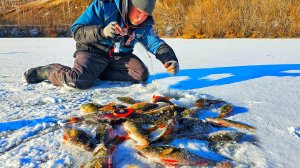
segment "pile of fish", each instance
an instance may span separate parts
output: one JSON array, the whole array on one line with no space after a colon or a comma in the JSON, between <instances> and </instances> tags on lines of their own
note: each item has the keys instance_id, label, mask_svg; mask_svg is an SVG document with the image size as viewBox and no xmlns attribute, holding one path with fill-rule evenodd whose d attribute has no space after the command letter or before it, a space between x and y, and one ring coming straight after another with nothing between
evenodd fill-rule
<instances>
[{"instance_id":1,"label":"pile of fish","mask_svg":"<svg viewBox=\"0 0 300 168\"><path fill-rule=\"evenodd\" d=\"M149 161L162 165L162 167L173 166L218 167L231 167L232 164L229 159L225 161L217 161L199 156L182 148L168 145L174 138L183 138L203 140L208 142L212 146L219 143L236 142L240 141L247 131L253 132L256 130L254 127L230 120L224 118L230 115L233 110L233 105L222 100L216 100L204 98L200 98L194 103L194 107L188 108L181 107L171 102L169 97L153 95L150 102L140 102L129 97L117 97L118 103L111 103L104 105L100 105L93 103L82 104L79 109L85 114L78 117L73 117L67 120L63 137L63 143L69 143L88 151L93 152L93 156L90 161L81 166L85 168L92 167L114 167L113 158L116 146L130 139L135 142L134 147L138 154ZM209 117L203 120L195 117L196 113L212 108L217 109L219 115L215 118ZM76 127L76 124L86 124L94 127L93 135ZM221 127L232 127L238 129L224 130L217 130ZM246 131L236 131L242 129Z\"/></svg>"}]
</instances>

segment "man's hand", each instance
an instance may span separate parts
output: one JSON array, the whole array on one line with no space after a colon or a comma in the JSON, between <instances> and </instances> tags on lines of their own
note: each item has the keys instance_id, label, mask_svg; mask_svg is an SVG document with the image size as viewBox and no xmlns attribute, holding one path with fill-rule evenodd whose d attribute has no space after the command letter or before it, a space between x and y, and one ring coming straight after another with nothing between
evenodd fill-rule
<instances>
[{"instance_id":1,"label":"man's hand","mask_svg":"<svg viewBox=\"0 0 300 168\"><path fill-rule=\"evenodd\" d=\"M172 60L167 62L164 64L164 66L169 73L173 75L177 74L179 71L179 65L177 61Z\"/></svg>"},{"instance_id":2,"label":"man's hand","mask_svg":"<svg viewBox=\"0 0 300 168\"><path fill-rule=\"evenodd\" d=\"M118 23L116 22L112 22L108 24L105 28L101 30L101 35L105 38L114 38L115 36L116 35L121 33L122 29Z\"/></svg>"}]
</instances>

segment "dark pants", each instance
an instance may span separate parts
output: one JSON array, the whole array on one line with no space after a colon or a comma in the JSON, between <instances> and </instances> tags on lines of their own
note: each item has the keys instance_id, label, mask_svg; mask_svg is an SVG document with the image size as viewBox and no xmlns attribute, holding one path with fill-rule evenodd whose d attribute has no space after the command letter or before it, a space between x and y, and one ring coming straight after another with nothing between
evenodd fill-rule
<instances>
[{"instance_id":1,"label":"dark pants","mask_svg":"<svg viewBox=\"0 0 300 168\"><path fill-rule=\"evenodd\" d=\"M66 85L72 87L82 89L86 89L92 86L96 79L115 81L121 81L142 82L146 81L149 75L148 69L144 64L138 57L133 54L122 56L116 56L110 57L92 53L79 51L75 54L76 58L74 62L73 68L68 67L60 64L51 64L48 79L53 85L60 86Z\"/></svg>"}]
</instances>

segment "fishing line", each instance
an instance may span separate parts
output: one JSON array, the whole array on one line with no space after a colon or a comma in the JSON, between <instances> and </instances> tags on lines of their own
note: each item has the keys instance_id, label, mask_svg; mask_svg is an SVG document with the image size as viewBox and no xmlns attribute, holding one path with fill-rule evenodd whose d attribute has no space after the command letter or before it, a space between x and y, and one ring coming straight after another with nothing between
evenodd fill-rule
<instances>
[{"instance_id":1,"label":"fishing line","mask_svg":"<svg viewBox=\"0 0 300 168\"><path fill-rule=\"evenodd\" d=\"M124 13L121 12L119 8L118 11L120 14L124 24L125 24L127 30L128 32L129 27L126 21L126 17L128 12L128 1L126 0L124 2L123 0L122 7L123 11L124 9ZM153 66L153 62L152 58L148 52L148 51L144 45L142 44L141 44L145 50L146 54L147 53L149 60L150 58L150 62L151 70L153 75L153 79L152 83L156 84L157 86L158 87L159 87L157 82ZM133 36L132 38L138 41L135 37L136 36L132 35Z\"/></svg>"},{"instance_id":2,"label":"fishing line","mask_svg":"<svg viewBox=\"0 0 300 168\"><path fill-rule=\"evenodd\" d=\"M146 48L143 44L141 44L145 50L145 51L147 54L150 61L151 70L153 75L153 81L152 82L158 86L156 87L160 87L158 85L158 82L157 82L154 70L153 66L153 62L152 58L148 52Z\"/></svg>"}]
</instances>

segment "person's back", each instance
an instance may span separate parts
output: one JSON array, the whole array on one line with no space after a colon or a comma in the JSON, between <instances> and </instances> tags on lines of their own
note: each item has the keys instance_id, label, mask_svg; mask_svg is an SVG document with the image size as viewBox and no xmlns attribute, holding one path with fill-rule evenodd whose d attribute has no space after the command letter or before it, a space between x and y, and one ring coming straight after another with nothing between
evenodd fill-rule
<instances>
[{"instance_id":1,"label":"person's back","mask_svg":"<svg viewBox=\"0 0 300 168\"><path fill-rule=\"evenodd\" d=\"M152 15L155 4L155 0L117 0L113 1L109 0L95 0L89 7L74 23L71 27L72 35L76 42L76 51L74 54L75 59L73 68L68 67L58 64L52 64L31 69L24 73L25 78L28 83L38 83L47 79L53 84L59 86L65 85L81 89L86 89L92 86L96 79L118 81L124 81L141 82L146 81L149 75L148 69L140 59L132 53L134 45L138 42L142 43L148 51L155 55L164 65L169 73L176 74L179 70L179 66L178 61L171 47L166 44L163 40L158 37L153 28L154 21Z\"/></svg>"}]
</instances>

